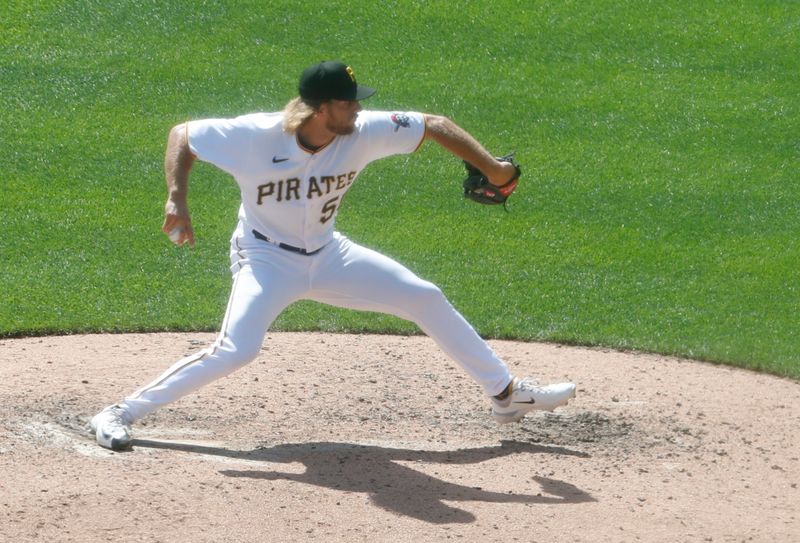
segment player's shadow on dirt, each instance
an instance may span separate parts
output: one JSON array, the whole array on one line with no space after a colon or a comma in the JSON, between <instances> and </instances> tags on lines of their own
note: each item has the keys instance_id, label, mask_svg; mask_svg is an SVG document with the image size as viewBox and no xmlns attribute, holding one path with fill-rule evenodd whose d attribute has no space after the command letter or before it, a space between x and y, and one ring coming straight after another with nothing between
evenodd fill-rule
<instances>
[{"instance_id":1,"label":"player's shadow on dirt","mask_svg":"<svg viewBox=\"0 0 800 543\"><path fill-rule=\"evenodd\" d=\"M274 463L302 463L306 468L304 473L291 473L269 470L222 470L224 476L265 480L289 480L342 491L369 494L375 505L392 512L436 524L473 522L476 516L444 502L469 502L552 504L574 504L596 501L590 494L566 482L539 476L530 477L521 464L516 466L515 477L534 481L540 488L536 494L518 494L492 491L447 482L397 462L433 464L473 464L513 454L552 454L587 457L586 454L559 447L550 447L521 442L502 441L500 445L451 451L423 451L327 442L286 444L246 451L236 451L206 446L155 441L135 440L136 446L179 450L192 453Z\"/></svg>"}]
</instances>

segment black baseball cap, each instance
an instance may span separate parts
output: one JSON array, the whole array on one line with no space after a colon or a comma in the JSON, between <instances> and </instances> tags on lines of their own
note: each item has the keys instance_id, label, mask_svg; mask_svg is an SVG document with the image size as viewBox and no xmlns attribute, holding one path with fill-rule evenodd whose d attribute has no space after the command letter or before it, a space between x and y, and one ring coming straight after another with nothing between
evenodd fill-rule
<instances>
[{"instance_id":1,"label":"black baseball cap","mask_svg":"<svg viewBox=\"0 0 800 543\"><path fill-rule=\"evenodd\" d=\"M327 100L331 99L346 100L363 100L374 94L376 90L372 88L357 84L355 76L351 67L339 61L323 61L305 69L301 75L299 85L300 98L312 100Z\"/></svg>"}]
</instances>

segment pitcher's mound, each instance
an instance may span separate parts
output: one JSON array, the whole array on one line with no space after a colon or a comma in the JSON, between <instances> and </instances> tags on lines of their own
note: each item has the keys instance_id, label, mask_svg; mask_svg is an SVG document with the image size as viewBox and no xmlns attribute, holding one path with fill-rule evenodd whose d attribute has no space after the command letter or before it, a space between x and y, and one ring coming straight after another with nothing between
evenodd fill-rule
<instances>
[{"instance_id":1,"label":"pitcher's mound","mask_svg":"<svg viewBox=\"0 0 800 543\"><path fill-rule=\"evenodd\" d=\"M577 398L553 413L536 413L519 424L496 427L480 389L426 337L270 333L256 362L134 424L134 447L119 454L98 447L83 428L94 413L156 377L176 360L213 342L214 334L98 335L0 340L0 541L214 541L521 541L573 542L580 541L794 541L800 532L800 385L794 381L713 365L658 356L503 341L489 342L517 375L534 377L544 383L571 379L579 385Z\"/></svg>"}]
</instances>

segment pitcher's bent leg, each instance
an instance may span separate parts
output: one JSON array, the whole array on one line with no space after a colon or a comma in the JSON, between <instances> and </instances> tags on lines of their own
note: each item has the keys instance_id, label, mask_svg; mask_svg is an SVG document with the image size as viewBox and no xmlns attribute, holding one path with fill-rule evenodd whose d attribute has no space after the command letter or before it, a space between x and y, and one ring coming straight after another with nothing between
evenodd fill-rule
<instances>
[{"instance_id":1,"label":"pitcher's bent leg","mask_svg":"<svg viewBox=\"0 0 800 543\"><path fill-rule=\"evenodd\" d=\"M209 347L178 361L159 377L131 395L119 404L126 412L129 422L133 422L163 406L173 402L205 385L223 377L252 361L259 353L266 330L291 299L285 289L264 289L265 277L257 278L249 265L236 272L223 325L215 342Z\"/></svg>"}]
</instances>

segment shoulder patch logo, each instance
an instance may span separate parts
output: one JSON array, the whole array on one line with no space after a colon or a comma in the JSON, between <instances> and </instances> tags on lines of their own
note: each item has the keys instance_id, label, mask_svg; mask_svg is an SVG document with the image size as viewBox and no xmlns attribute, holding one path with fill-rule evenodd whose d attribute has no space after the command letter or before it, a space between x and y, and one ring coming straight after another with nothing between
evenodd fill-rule
<instances>
[{"instance_id":1,"label":"shoulder patch logo","mask_svg":"<svg viewBox=\"0 0 800 543\"><path fill-rule=\"evenodd\" d=\"M395 126L394 131L397 132L401 127L406 128L410 127L410 118L404 113L395 113L391 115L391 119Z\"/></svg>"}]
</instances>

